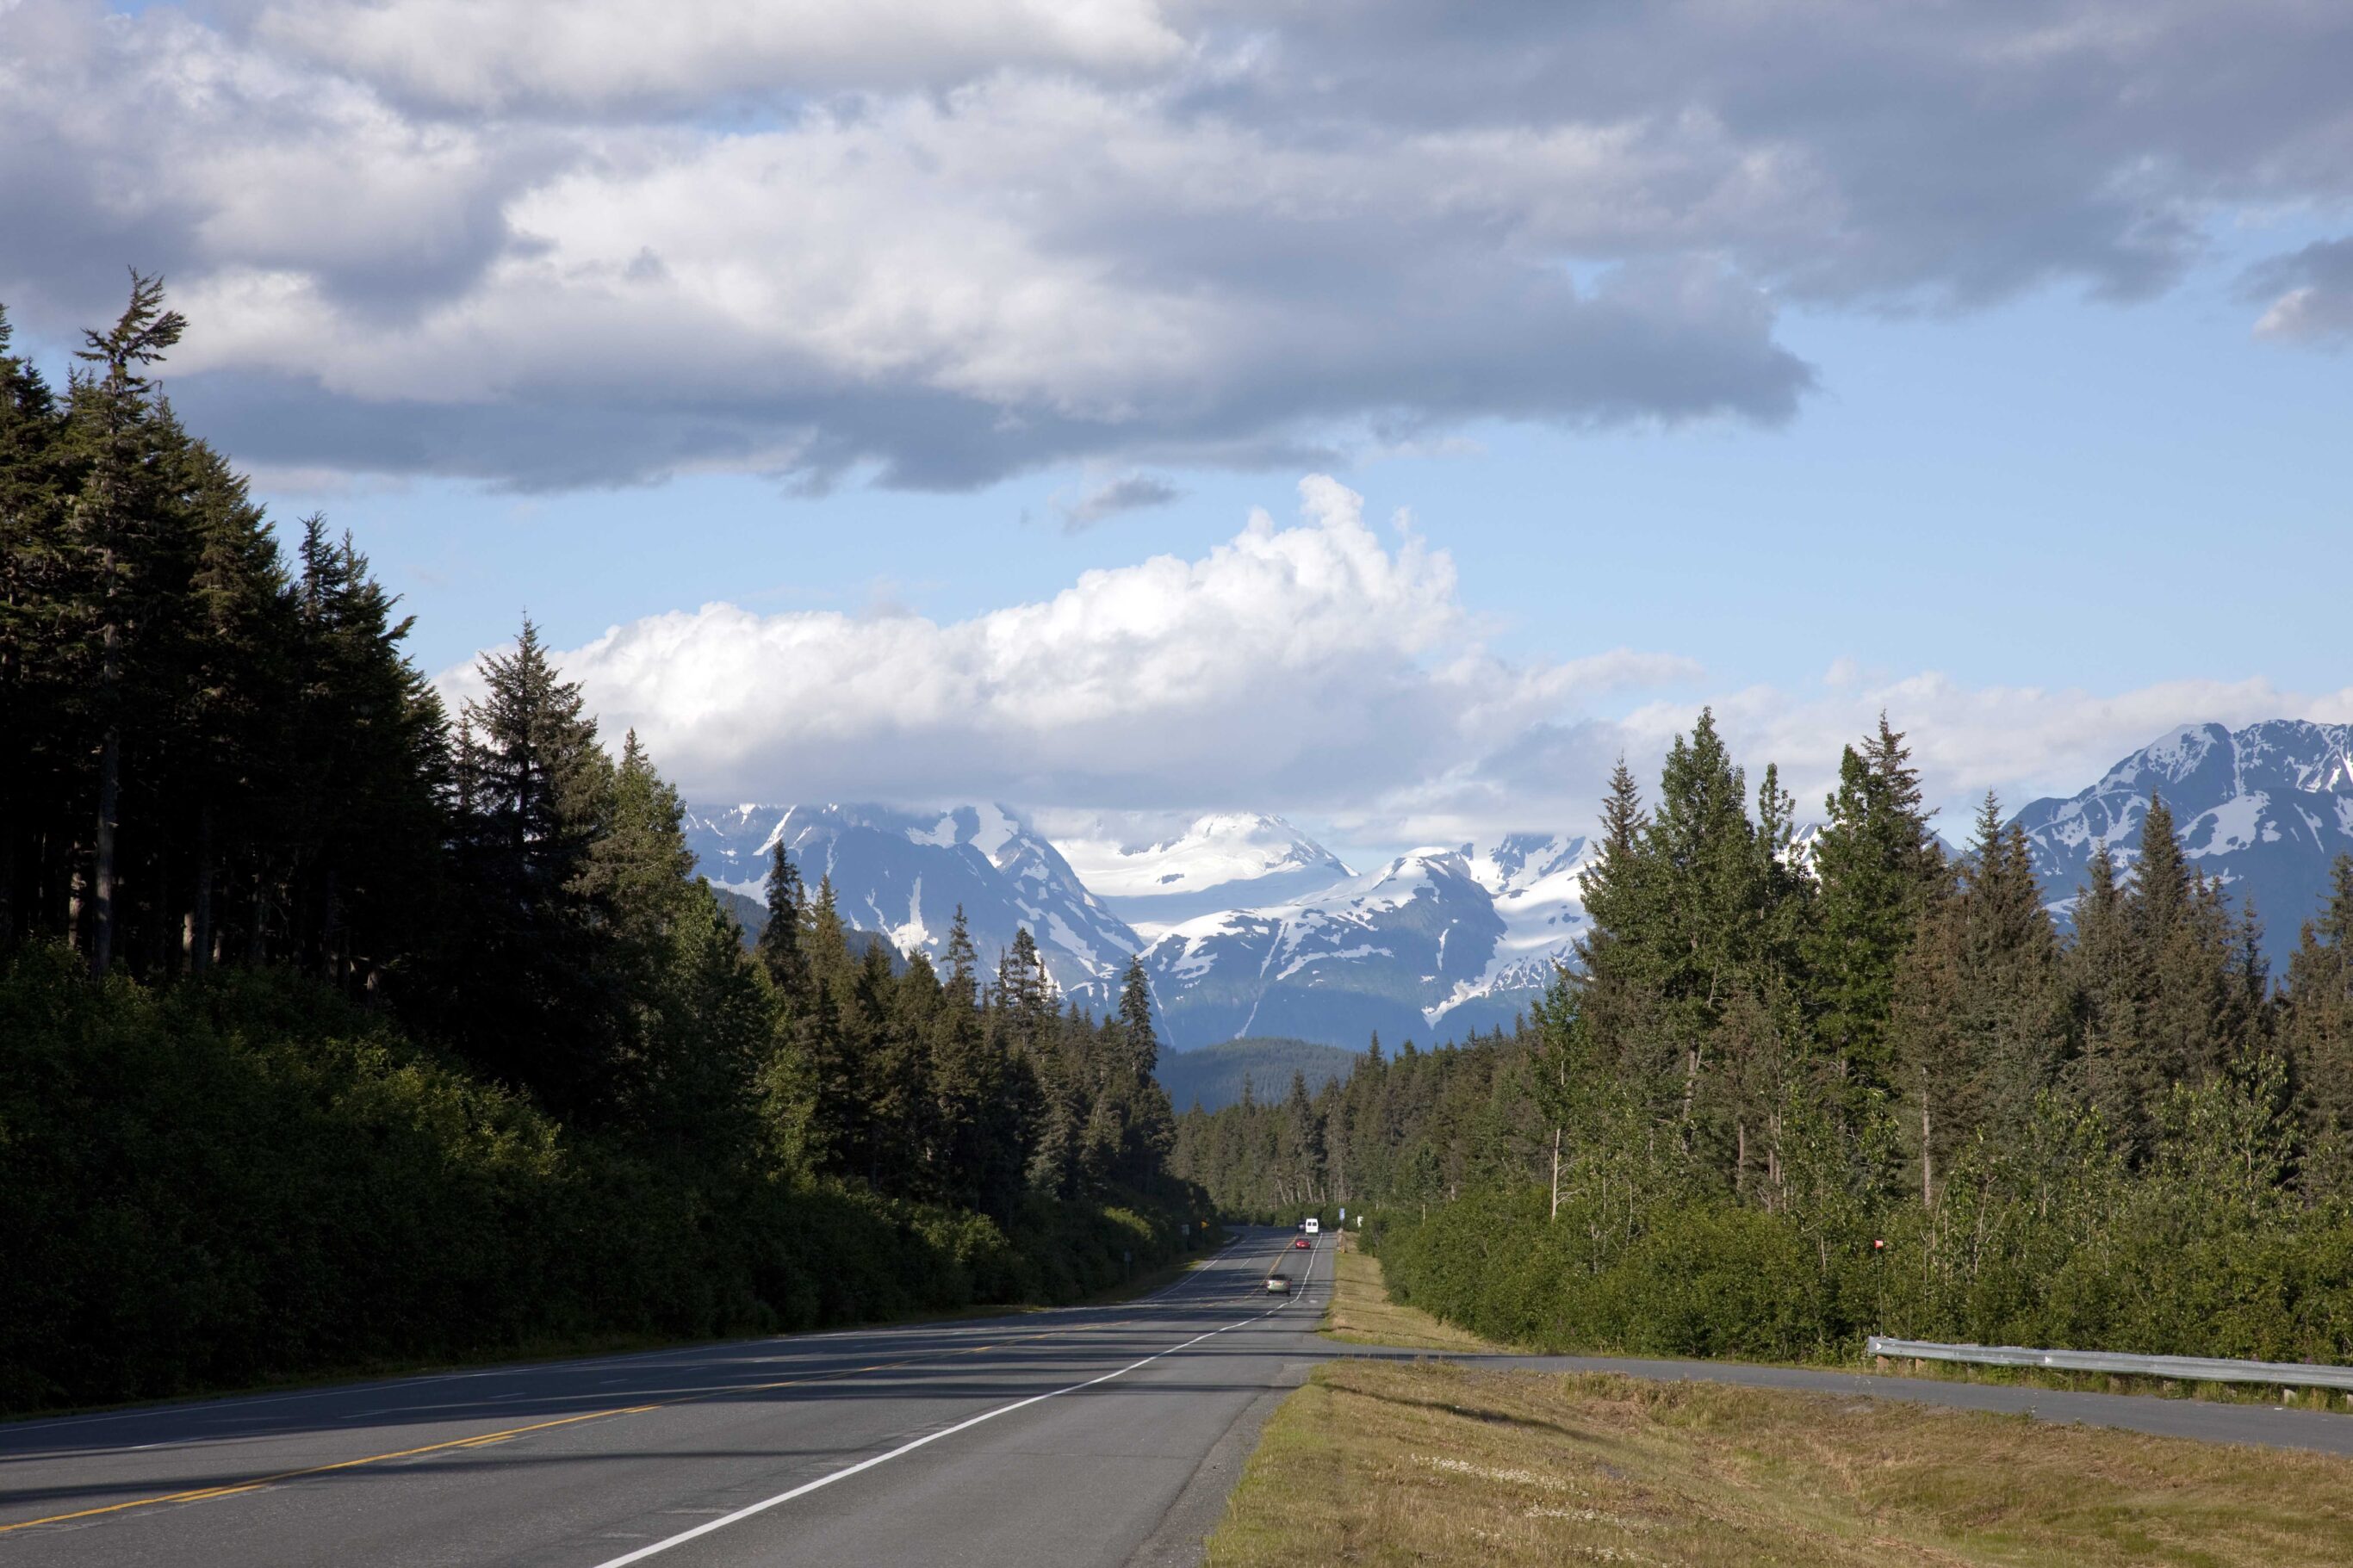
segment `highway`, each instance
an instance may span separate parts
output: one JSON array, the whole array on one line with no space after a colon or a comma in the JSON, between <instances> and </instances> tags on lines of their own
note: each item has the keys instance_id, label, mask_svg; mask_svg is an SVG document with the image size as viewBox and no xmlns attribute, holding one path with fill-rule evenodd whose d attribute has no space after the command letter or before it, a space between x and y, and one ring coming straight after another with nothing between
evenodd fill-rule
<instances>
[{"instance_id":1,"label":"highway","mask_svg":"<svg viewBox=\"0 0 2353 1568\"><path fill-rule=\"evenodd\" d=\"M1313 1337L1331 1276L1326 1240L1298 1253L1288 1232L1257 1229L1161 1293L1128 1303L475 1371L0 1425L0 1563L106 1564L110 1568L324 1565L715 1568L723 1564L1106 1564L1195 1562L1265 1413L1334 1348ZM1302 1284L1289 1298L1270 1295L1263 1278L1278 1267Z\"/></svg>"},{"instance_id":2,"label":"highway","mask_svg":"<svg viewBox=\"0 0 2353 1568\"><path fill-rule=\"evenodd\" d=\"M321 1565L720 1568L723 1565L1063 1565L1196 1563L1267 1413L1320 1362L1340 1355L1409 1356L1414 1352L1336 1344L1314 1336L1330 1286L1329 1238L1295 1252L1291 1233L1255 1228L1176 1285L1131 1303L736 1342L66 1416L0 1426L0 1564L104 1564L111 1568L296 1568ZM2353 1417L2311 1411L1859 1375L1830 1370L1594 1357L1470 1355L1472 1364L1715 1381L2020 1413L2179 1436L2353 1454ZM1300 1284L1289 1297L1270 1296L1262 1282L1278 1267Z\"/></svg>"}]
</instances>

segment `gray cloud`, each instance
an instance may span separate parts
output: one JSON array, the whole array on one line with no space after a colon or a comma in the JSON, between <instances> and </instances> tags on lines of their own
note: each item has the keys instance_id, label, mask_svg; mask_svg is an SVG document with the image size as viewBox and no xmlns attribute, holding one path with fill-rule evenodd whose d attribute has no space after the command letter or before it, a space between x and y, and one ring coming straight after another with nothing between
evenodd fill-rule
<instances>
[{"instance_id":1,"label":"gray cloud","mask_svg":"<svg viewBox=\"0 0 2353 1568\"><path fill-rule=\"evenodd\" d=\"M870 470L892 486L963 489L1041 464L1295 466L1493 417L1571 426L1791 418L1817 376L1776 339L1777 300L1856 310L1965 309L2055 280L2125 300L2167 288L2233 206L2353 199L2353 11L2286 0L2065 0L1920 8L1832 0L1586 7L1117 0L1077 10L1026 0L905 0L810 12L715 5L659 28L641 0L524 6L455 26L453 0L287 6L225 0L208 21L164 7L110 19L96 0L19 0L0 38L0 294L32 331L60 338L116 304L122 263L167 271L195 327L174 365L174 394L247 461L471 477L521 489L636 483L697 468L773 473L808 486ZM2344 331L2334 250L2285 258L2263 331L2312 340Z\"/></svg>"},{"instance_id":2,"label":"gray cloud","mask_svg":"<svg viewBox=\"0 0 2353 1568\"><path fill-rule=\"evenodd\" d=\"M1185 492L1166 479L1149 474L1131 474L1095 484L1060 510L1066 530L1077 531L1118 514L1170 504Z\"/></svg>"},{"instance_id":3,"label":"gray cloud","mask_svg":"<svg viewBox=\"0 0 2353 1568\"><path fill-rule=\"evenodd\" d=\"M2269 303L2255 330L2262 335L2295 342L2336 343L2353 342L2353 237L2313 244L2253 269L2248 280L2249 291Z\"/></svg>"}]
</instances>

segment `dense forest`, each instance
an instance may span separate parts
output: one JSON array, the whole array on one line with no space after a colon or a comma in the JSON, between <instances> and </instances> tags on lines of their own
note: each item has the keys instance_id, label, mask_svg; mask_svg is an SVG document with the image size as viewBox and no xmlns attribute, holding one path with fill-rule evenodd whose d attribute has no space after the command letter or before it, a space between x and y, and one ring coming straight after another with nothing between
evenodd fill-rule
<instances>
[{"instance_id":1,"label":"dense forest","mask_svg":"<svg viewBox=\"0 0 2353 1568\"><path fill-rule=\"evenodd\" d=\"M1540 1038L1534 1024L1524 1019L1517 1028L1423 1052L1409 1040L1387 1054L1377 1036L1345 1075L1329 1075L1314 1089L1305 1072L1293 1072L1286 1092L1260 1096L1257 1084L1246 1080L1240 1100L1209 1112L1197 1104L1176 1119L1172 1168L1209 1193L1222 1214L1265 1222L1290 1222L1310 1212L1335 1219L1337 1209L1424 1207L1490 1184L1513 1181L1534 1168L1551 1134L1530 1091L1529 1066Z\"/></svg>"},{"instance_id":2,"label":"dense forest","mask_svg":"<svg viewBox=\"0 0 2353 1568\"><path fill-rule=\"evenodd\" d=\"M403 651L409 623L351 540L305 519L286 552L231 465L180 425L152 373L185 329L153 280L135 277L127 310L88 342L61 392L0 334L0 1409L147 1395L336 1367L636 1334L696 1334L848 1320L978 1300L1071 1300L1198 1240L1206 1200L1164 1168L1173 1132L1140 969L1107 1020L1064 1010L1026 933L987 975L960 928L944 972L843 929L828 886L808 889L779 851L756 949L691 868L677 795L633 734L612 748L531 626L481 666L483 695L453 715Z\"/></svg>"},{"instance_id":3,"label":"dense forest","mask_svg":"<svg viewBox=\"0 0 2353 1568\"><path fill-rule=\"evenodd\" d=\"M1846 1352L1865 1333L2164 1352L2353 1359L2353 859L2337 862L2331 898L2306 921L2284 977L2266 972L2255 915L2191 868L2163 799L2151 798L2141 852L2126 875L2103 847L2061 933L2031 874L2025 841L1989 796L1957 859L1933 834L1903 736L1886 726L1846 752L1820 831L1798 844L1794 804L1768 767L1753 796L1707 714L1672 749L1651 802L1621 764L1611 782L1577 965L1516 1033L1454 1049L1364 1058L1347 1082L1179 1120L1176 1161L1237 1211L1272 1213L1353 1202L1407 1297L1494 1336L1554 1346L1798 1357Z\"/></svg>"}]
</instances>

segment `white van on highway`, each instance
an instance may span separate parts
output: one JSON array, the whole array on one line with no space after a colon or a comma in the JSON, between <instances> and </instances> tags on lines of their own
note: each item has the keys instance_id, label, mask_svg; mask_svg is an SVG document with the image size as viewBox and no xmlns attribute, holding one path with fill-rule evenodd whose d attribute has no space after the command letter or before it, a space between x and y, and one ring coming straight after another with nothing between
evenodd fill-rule
<instances>
[{"instance_id":1,"label":"white van on highway","mask_svg":"<svg viewBox=\"0 0 2353 1568\"><path fill-rule=\"evenodd\" d=\"M1320 1234L1320 1222L1317 1217L1310 1216L1303 1221L1303 1230L1307 1235L1314 1236Z\"/></svg>"}]
</instances>

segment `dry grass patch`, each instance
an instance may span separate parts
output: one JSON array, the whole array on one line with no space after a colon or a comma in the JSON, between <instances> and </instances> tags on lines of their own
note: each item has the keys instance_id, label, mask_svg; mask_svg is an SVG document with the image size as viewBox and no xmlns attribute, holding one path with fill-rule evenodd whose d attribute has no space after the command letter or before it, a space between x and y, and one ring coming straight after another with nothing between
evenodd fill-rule
<instances>
[{"instance_id":1,"label":"dry grass patch","mask_svg":"<svg viewBox=\"0 0 2353 1568\"><path fill-rule=\"evenodd\" d=\"M1454 1327L1416 1309L1390 1300L1378 1258L1358 1252L1345 1237L1333 1256L1334 1283L1331 1302L1320 1326L1325 1336L1343 1342L1457 1353L1494 1352L1504 1348Z\"/></svg>"},{"instance_id":2,"label":"dry grass patch","mask_svg":"<svg viewBox=\"0 0 2353 1568\"><path fill-rule=\"evenodd\" d=\"M1628 1563L1736 1565L2017 1564L2039 1568L2160 1563L2289 1568L2353 1563L2353 1460L2214 1445L1893 1402L1613 1377L1474 1370L1443 1363L1329 1363L1276 1412L1208 1548L1215 1568L1300 1563Z\"/></svg>"}]
</instances>

